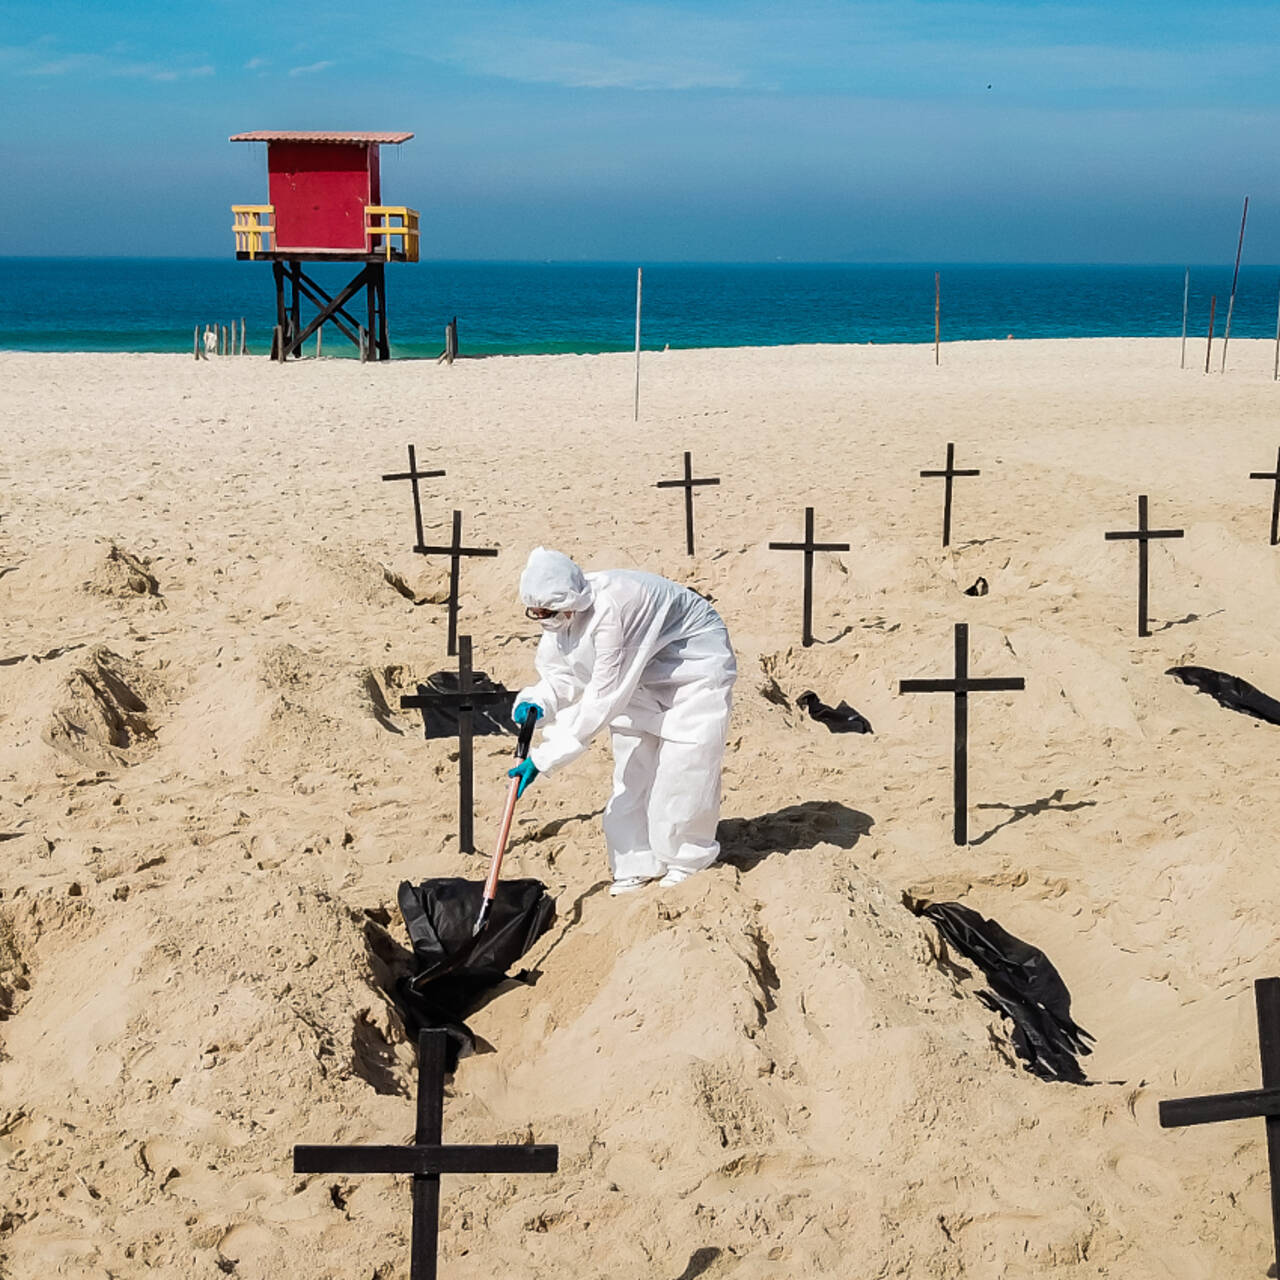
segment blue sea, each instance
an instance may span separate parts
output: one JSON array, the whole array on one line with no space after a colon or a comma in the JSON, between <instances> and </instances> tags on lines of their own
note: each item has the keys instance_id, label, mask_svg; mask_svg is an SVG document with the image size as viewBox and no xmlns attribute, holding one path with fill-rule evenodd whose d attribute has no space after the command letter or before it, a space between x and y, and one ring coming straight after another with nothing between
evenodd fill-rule
<instances>
[{"instance_id":1,"label":"blue sea","mask_svg":"<svg viewBox=\"0 0 1280 1280\"><path fill-rule=\"evenodd\" d=\"M822 343L932 343L934 329L934 271L940 271L942 340L1128 336L1177 337L1182 329L1185 266L750 264L643 264L642 346L646 349ZM195 325L246 320L251 352L266 353L275 316L271 265L229 260L0 258L0 349L55 351L190 352ZM626 351L634 346L636 266L627 264L430 262L387 267L388 314L393 356L433 357L442 351L444 326L456 315L462 354ZM1232 326L1232 337L1275 338L1280 268L1242 265ZM1190 267L1189 334L1207 333L1211 295L1217 295L1216 334L1223 331L1233 269L1227 265ZM332 294L354 274L354 268L305 263L304 269ZM331 326L325 332L325 355L356 355L353 347Z\"/></svg>"}]
</instances>

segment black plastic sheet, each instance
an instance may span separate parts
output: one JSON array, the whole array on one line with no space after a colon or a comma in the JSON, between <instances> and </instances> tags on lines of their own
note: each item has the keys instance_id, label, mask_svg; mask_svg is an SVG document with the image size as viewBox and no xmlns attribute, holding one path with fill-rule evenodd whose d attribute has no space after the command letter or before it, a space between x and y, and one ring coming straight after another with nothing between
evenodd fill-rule
<instances>
[{"instance_id":1,"label":"black plastic sheet","mask_svg":"<svg viewBox=\"0 0 1280 1280\"><path fill-rule=\"evenodd\" d=\"M472 675L472 686L475 694L505 694L504 700L497 702L486 701L475 706L472 712L473 734L477 736L515 734L516 730L511 720L516 693L493 681L481 670ZM426 739L457 738L459 731L458 707L450 704L434 704L422 708ZM459 689L458 673L454 671L440 671L428 676L426 682L416 686L419 697L430 698L432 694L457 694Z\"/></svg>"},{"instance_id":2,"label":"black plastic sheet","mask_svg":"<svg viewBox=\"0 0 1280 1280\"><path fill-rule=\"evenodd\" d=\"M1057 970L1042 951L1008 933L997 923L956 902L924 904L917 912L935 923L950 946L980 967L991 989L977 993L984 1004L1013 1021L1013 1047L1030 1072L1043 1079L1082 1084L1088 1082L1076 1058L1091 1053L1092 1036L1076 1024L1070 1016L1071 995Z\"/></svg>"},{"instance_id":3,"label":"black plastic sheet","mask_svg":"<svg viewBox=\"0 0 1280 1280\"><path fill-rule=\"evenodd\" d=\"M1225 708L1237 711L1272 724L1280 724L1280 703L1241 678L1230 674L1199 666L1180 666L1169 669L1166 673L1212 697Z\"/></svg>"},{"instance_id":4,"label":"black plastic sheet","mask_svg":"<svg viewBox=\"0 0 1280 1280\"><path fill-rule=\"evenodd\" d=\"M395 998L412 1040L423 1028L445 1029L455 1044L449 1057L451 1070L458 1052L474 1049L475 1038L463 1019L480 1005L488 992L508 979L510 969L551 925L556 915L555 903L539 880L527 879L500 881L487 926L478 938L471 936L484 891L484 882L442 877L415 884L405 881L399 885L398 901L409 935L414 957L414 973L397 984Z\"/></svg>"},{"instance_id":5,"label":"black plastic sheet","mask_svg":"<svg viewBox=\"0 0 1280 1280\"><path fill-rule=\"evenodd\" d=\"M805 691L796 700L796 705L806 710L811 718L823 724L833 733L847 733L851 732L867 734L873 732L871 725L863 716L842 700L837 707L833 708L821 702L814 691Z\"/></svg>"}]
</instances>

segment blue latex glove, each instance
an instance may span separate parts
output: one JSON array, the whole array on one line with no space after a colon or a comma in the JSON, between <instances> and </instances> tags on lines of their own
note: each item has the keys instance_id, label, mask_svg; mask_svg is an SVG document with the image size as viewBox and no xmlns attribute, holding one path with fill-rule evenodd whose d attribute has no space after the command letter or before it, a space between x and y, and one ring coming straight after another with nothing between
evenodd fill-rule
<instances>
[{"instance_id":1,"label":"blue latex glove","mask_svg":"<svg viewBox=\"0 0 1280 1280\"><path fill-rule=\"evenodd\" d=\"M525 791L538 775L539 771L531 759L526 758L508 771L507 777L519 779L519 786L517 792L517 798L521 797Z\"/></svg>"},{"instance_id":2,"label":"blue latex glove","mask_svg":"<svg viewBox=\"0 0 1280 1280\"><path fill-rule=\"evenodd\" d=\"M529 712L534 712L537 721L544 717L544 710L536 704L528 701L522 701L515 708L513 712L513 721L518 726L523 726Z\"/></svg>"}]
</instances>

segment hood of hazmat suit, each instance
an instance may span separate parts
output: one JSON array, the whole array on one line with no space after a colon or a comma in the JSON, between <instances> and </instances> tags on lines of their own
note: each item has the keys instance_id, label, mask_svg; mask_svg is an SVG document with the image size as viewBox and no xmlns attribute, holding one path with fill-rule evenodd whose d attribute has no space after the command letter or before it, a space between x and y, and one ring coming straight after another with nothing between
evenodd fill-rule
<instances>
[{"instance_id":1,"label":"hood of hazmat suit","mask_svg":"<svg viewBox=\"0 0 1280 1280\"><path fill-rule=\"evenodd\" d=\"M539 681L520 692L516 700L537 703L546 713L541 740L530 755L540 773L549 773L579 757L602 728L651 734L669 741L710 746L718 762L727 733L736 663L724 623L708 602L692 590L656 575L624 569L584 574L572 560L560 553L538 547L531 555L520 585L521 599L529 606L569 611L568 626L543 634L534 659Z\"/></svg>"}]
</instances>

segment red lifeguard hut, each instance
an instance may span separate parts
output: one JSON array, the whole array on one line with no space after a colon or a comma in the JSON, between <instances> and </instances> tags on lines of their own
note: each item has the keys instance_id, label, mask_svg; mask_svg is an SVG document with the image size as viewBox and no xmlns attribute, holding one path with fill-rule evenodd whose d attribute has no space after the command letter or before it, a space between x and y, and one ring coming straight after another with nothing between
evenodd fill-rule
<instances>
[{"instance_id":1,"label":"red lifeguard hut","mask_svg":"<svg viewBox=\"0 0 1280 1280\"><path fill-rule=\"evenodd\" d=\"M299 354L304 341L330 322L360 348L362 359L390 359L386 312L385 267L388 262L417 262L419 258L419 215L415 209L381 204L379 146L407 142L414 134L394 132L254 131L231 136L230 142L266 142L269 185L268 205L232 205L237 260L272 262L276 292L277 328L271 356L282 361ZM332 296L302 270L303 262L360 262L362 268L344 288ZM367 298L363 322L347 308L363 289ZM303 327L301 303L304 296L317 312Z\"/></svg>"}]
</instances>

